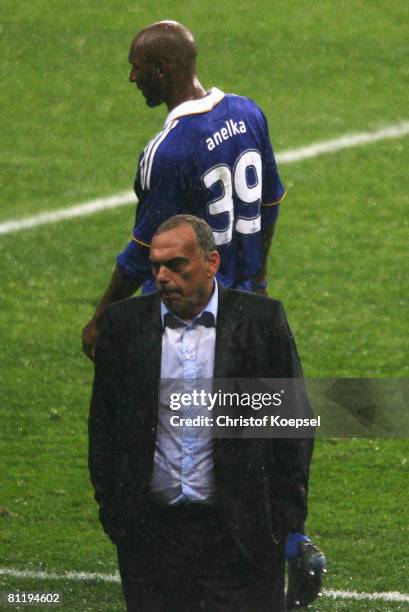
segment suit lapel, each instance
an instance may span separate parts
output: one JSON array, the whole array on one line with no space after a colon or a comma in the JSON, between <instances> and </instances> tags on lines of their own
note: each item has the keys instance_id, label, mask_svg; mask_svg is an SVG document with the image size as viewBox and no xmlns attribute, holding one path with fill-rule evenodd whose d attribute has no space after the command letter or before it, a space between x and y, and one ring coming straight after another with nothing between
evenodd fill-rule
<instances>
[{"instance_id":1,"label":"suit lapel","mask_svg":"<svg viewBox=\"0 0 409 612\"><path fill-rule=\"evenodd\" d=\"M153 300L152 307L146 312L143 320L140 320L139 339L138 337L139 345L138 350L140 362L140 366L146 373L149 378L153 376L157 381L160 376L160 371L162 336L162 326L160 312L160 301L159 297L156 293Z\"/></svg>"},{"instance_id":2,"label":"suit lapel","mask_svg":"<svg viewBox=\"0 0 409 612\"><path fill-rule=\"evenodd\" d=\"M129 330L129 335L127 343L127 368L129 379L134 380L137 372L136 392L139 397L143 397L143 401L139 405L139 414L142 422L148 422L156 426L158 401L158 389L160 376L161 358L161 343L162 329L160 311L160 300L156 293L150 300L147 295L146 301L137 302L141 298L135 298L135 312L133 318L135 326Z\"/></svg>"},{"instance_id":3,"label":"suit lapel","mask_svg":"<svg viewBox=\"0 0 409 612\"><path fill-rule=\"evenodd\" d=\"M219 284L219 298L217 320L214 378L225 378L238 377L243 357L244 346L243 345L243 337L241 333L241 329L244 323L244 319L231 303L231 299L228 291Z\"/></svg>"},{"instance_id":4,"label":"suit lapel","mask_svg":"<svg viewBox=\"0 0 409 612\"><path fill-rule=\"evenodd\" d=\"M219 285L219 299L217 319L214 379L235 379L240 378L246 357L245 334L246 324L241 310L235 306L234 294ZM220 502L231 507L232 504L225 484L236 482L230 471L235 470L233 465L237 450L237 440L224 437L220 437L216 434L213 448L214 472L217 491L216 494ZM226 410L216 402L213 415L214 419L226 413ZM219 383L214 387L213 392L220 389L231 391L229 385Z\"/></svg>"}]
</instances>

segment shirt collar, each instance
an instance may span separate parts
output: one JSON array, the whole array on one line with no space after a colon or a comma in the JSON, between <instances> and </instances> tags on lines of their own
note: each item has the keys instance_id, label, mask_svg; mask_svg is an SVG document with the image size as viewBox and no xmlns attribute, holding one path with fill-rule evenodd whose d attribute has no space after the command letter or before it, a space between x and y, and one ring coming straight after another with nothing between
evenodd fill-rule
<instances>
[{"instance_id":1,"label":"shirt collar","mask_svg":"<svg viewBox=\"0 0 409 612\"><path fill-rule=\"evenodd\" d=\"M218 284L214 278L214 288L213 293L209 301L205 307L196 315L192 322L193 323L205 311L212 313L214 317L216 325L217 323L218 301ZM161 308L162 328L164 324L164 315L168 312L170 312L166 305L161 301ZM176 314L174 316L182 321ZM185 325L187 323L184 321Z\"/></svg>"},{"instance_id":2,"label":"shirt collar","mask_svg":"<svg viewBox=\"0 0 409 612\"><path fill-rule=\"evenodd\" d=\"M205 97L195 100L189 100L180 104L171 111L166 120L164 127L166 128L173 121L187 115L205 113L210 111L225 97L225 93L219 89L214 87L208 93Z\"/></svg>"}]
</instances>

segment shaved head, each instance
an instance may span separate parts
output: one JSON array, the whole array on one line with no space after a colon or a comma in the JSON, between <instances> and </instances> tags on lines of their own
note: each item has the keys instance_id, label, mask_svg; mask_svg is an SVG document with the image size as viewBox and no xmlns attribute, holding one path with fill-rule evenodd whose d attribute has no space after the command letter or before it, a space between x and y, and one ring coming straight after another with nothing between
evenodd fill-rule
<instances>
[{"instance_id":1,"label":"shaved head","mask_svg":"<svg viewBox=\"0 0 409 612\"><path fill-rule=\"evenodd\" d=\"M150 25L140 31L135 38L132 44L131 54L133 50L139 51L141 55L146 61L155 62L162 60L170 64L178 71L186 72L190 75L194 74L197 51L196 43L192 34L186 27L175 21L161 21Z\"/></svg>"},{"instance_id":2,"label":"shaved head","mask_svg":"<svg viewBox=\"0 0 409 612\"><path fill-rule=\"evenodd\" d=\"M132 65L129 81L137 86L145 97L148 106L153 107L165 102L169 110L186 101L204 97L207 93L196 77L196 65L197 47L192 33L183 25L175 21L160 21L144 28L133 39L129 55L129 61Z\"/></svg>"}]
</instances>

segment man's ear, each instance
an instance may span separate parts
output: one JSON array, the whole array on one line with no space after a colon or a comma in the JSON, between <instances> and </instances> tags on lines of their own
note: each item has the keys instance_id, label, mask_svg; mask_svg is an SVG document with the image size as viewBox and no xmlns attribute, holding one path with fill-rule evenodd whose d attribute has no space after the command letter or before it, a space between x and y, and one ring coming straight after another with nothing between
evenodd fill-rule
<instances>
[{"instance_id":1,"label":"man's ear","mask_svg":"<svg viewBox=\"0 0 409 612\"><path fill-rule=\"evenodd\" d=\"M221 261L219 252L216 250L210 252L208 257L209 271L209 277L214 276L217 272L220 266L220 261Z\"/></svg>"},{"instance_id":2,"label":"man's ear","mask_svg":"<svg viewBox=\"0 0 409 612\"><path fill-rule=\"evenodd\" d=\"M165 61L161 59L157 59L155 67L156 73L159 78L163 78L164 74L165 76L167 66Z\"/></svg>"}]
</instances>

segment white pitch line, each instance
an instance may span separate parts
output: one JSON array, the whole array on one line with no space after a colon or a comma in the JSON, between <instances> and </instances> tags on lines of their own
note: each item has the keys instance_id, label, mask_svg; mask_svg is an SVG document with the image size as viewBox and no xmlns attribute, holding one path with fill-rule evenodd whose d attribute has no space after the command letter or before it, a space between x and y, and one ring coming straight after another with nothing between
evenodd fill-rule
<instances>
[{"instance_id":1,"label":"white pitch line","mask_svg":"<svg viewBox=\"0 0 409 612\"><path fill-rule=\"evenodd\" d=\"M403 137L409 134L409 120L394 125L385 127L371 132L351 133L338 138L316 143L311 145L282 152L275 155L279 164L288 164L316 157L320 155L334 153L340 150L364 145L387 139L394 139ZM55 223L63 220L93 214L97 212L130 204L137 202L133 191L128 191L111 196L77 204L71 207L42 213L29 217L0 223L0 235L8 234L43 225Z\"/></svg>"},{"instance_id":2,"label":"white pitch line","mask_svg":"<svg viewBox=\"0 0 409 612\"><path fill-rule=\"evenodd\" d=\"M17 570L10 568L0 568L0 575L16 578L46 580L98 581L110 583L120 583L120 578L118 573L112 574L90 573L84 572L67 572L59 574L54 572L49 573L44 571ZM335 599L382 601L409 602L409 595L396 592L389 592L371 593L351 591L333 590L324 590L322 596Z\"/></svg>"},{"instance_id":3,"label":"white pitch line","mask_svg":"<svg viewBox=\"0 0 409 612\"><path fill-rule=\"evenodd\" d=\"M364 600L398 602L409 602L409 595L396 592L389 592L369 593L352 591L330 590L324 590L322 595L334 599L343 599Z\"/></svg>"},{"instance_id":4,"label":"white pitch line","mask_svg":"<svg viewBox=\"0 0 409 612\"><path fill-rule=\"evenodd\" d=\"M40 571L22 570L17 570L10 568L0 568L0 575L9 576L15 578L30 579L49 580L47 579L56 580L90 581L100 581L112 583L120 583L119 573L111 574L92 573L84 572L77 572L71 571L60 574L53 572Z\"/></svg>"},{"instance_id":5,"label":"white pitch line","mask_svg":"<svg viewBox=\"0 0 409 612\"><path fill-rule=\"evenodd\" d=\"M353 134L348 134L339 138L317 143L304 147L279 153L277 157L278 162L282 164L294 163L302 160L316 157L323 154L334 153L343 149L351 148L368 144L387 139L394 139L403 137L409 134L409 121L405 121L394 125L385 127L372 132L365 132Z\"/></svg>"},{"instance_id":6,"label":"white pitch line","mask_svg":"<svg viewBox=\"0 0 409 612\"><path fill-rule=\"evenodd\" d=\"M42 225L55 223L67 219L93 214L97 212L130 204L131 203L136 203L136 197L133 191L127 191L109 197L97 199L77 204L71 207L48 212L40 213L36 215L18 220L12 220L4 222L0 224L0 234L7 234L35 227Z\"/></svg>"}]
</instances>

